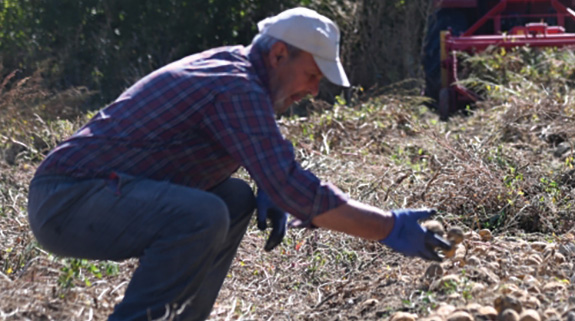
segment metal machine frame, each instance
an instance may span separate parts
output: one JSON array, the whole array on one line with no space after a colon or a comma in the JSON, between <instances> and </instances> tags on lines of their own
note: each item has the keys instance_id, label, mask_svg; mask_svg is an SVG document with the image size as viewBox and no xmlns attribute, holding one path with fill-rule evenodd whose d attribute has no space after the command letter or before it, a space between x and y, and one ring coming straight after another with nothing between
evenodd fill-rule
<instances>
[{"instance_id":1,"label":"metal machine frame","mask_svg":"<svg viewBox=\"0 0 575 321\"><path fill-rule=\"evenodd\" d=\"M521 46L540 47L556 47L575 46L575 33L565 33L565 27L566 19L572 19L575 23L575 12L561 3L557 0L502 0L490 10L461 35L453 35L450 30L440 32L441 88L439 95L438 110L442 118L446 118L462 105L478 101L479 97L473 92L458 84L457 71L457 57L456 52L463 51L471 53L482 51L491 46L495 46L508 48ZM509 4L535 4L547 3L554 9L555 13L531 15L525 14L524 17L541 19L550 18L556 18L557 26L550 26L543 22L529 23L523 26L515 26L505 34L501 30L501 20L507 18L503 13ZM489 21L493 21L495 34L487 35L477 35L476 32Z\"/></svg>"}]
</instances>

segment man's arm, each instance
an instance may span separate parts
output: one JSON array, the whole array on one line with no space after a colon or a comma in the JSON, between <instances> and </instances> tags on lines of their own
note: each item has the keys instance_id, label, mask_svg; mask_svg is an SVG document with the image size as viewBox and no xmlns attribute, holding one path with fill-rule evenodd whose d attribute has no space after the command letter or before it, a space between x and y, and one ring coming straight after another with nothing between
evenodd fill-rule
<instances>
[{"instance_id":1,"label":"man's arm","mask_svg":"<svg viewBox=\"0 0 575 321\"><path fill-rule=\"evenodd\" d=\"M437 253L436 249L451 250L452 244L440 236L420 225L418 221L426 219L436 213L434 209L400 209L386 212L376 208L350 199L347 203L313 218L311 223L318 226L371 240L376 240L407 256L417 256L428 260L441 261L442 257Z\"/></svg>"},{"instance_id":2,"label":"man's arm","mask_svg":"<svg viewBox=\"0 0 575 321\"><path fill-rule=\"evenodd\" d=\"M351 235L370 240L382 240L388 236L394 224L394 218L392 214L375 207L350 199L347 203L326 212L313 218L312 223L316 226L345 233Z\"/></svg>"}]
</instances>

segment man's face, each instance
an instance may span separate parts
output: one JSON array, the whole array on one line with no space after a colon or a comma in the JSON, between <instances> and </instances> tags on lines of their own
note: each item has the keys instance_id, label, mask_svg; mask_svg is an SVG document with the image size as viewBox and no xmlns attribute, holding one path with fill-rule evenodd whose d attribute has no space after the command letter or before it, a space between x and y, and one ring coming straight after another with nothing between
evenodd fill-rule
<instances>
[{"instance_id":1,"label":"man's face","mask_svg":"<svg viewBox=\"0 0 575 321\"><path fill-rule=\"evenodd\" d=\"M302 51L296 55L289 55L285 44L278 42L272 48L268 57L271 95L276 113L284 113L293 103L298 101L309 95L316 96L319 90L319 83L323 75L319 69L313 57L310 53Z\"/></svg>"}]
</instances>

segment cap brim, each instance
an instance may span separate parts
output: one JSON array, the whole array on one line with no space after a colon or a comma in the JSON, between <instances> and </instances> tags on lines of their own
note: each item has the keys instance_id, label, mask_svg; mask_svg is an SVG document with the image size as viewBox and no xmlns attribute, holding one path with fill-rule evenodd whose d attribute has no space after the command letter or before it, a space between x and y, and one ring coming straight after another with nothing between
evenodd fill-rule
<instances>
[{"instance_id":1,"label":"cap brim","mask_svg":"<svg viewBox=\"0 0 575 321\"><path fill-rule=\"evenodd\" d=\"M351 86L349 82L344 69L342 65L339 61L330 60L319 57L314 55L314 59L319 68L325 77L331 82L337 85L347 87Z\"/></svg>"}]
</instances>

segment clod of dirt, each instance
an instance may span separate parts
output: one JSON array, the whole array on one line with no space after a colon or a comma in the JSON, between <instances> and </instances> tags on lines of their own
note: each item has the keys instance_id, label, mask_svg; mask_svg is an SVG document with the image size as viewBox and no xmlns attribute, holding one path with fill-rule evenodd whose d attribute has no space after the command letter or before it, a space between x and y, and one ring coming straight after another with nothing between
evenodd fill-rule
<instances>
[{"instance_id":1,"label":"clod of dirt","mask_svg":"<svg viewBox=\"0 0 575 321\"><path fill-rule=\"evenodd\" d=\"M538 312L532 309L527 309L523 311L519 317L519 321L541 321L541 319Z\"/></svg>"},{"instance_id":2,"label":"clod of dirt","mask_svg":"<svg viewBox=\"0 0 575 321\"><path fill-rule=\"evenodd\" d=\"M477 314L481 317L478 319L483 320L496 320L498 313L494 307L488 306L483 306L478 310Z\"/></svg>"},{"instance_id":3,"label":"clod of dirt","mask_svg":"<svg viewBox=\"0 0 575 321\"><path fill-rule=\"evenodd\" d=\"M453 227L449 229L447 233L447 239L451 242L457 244L463 242L465 235L464 237L464 233L462 229L457 227Z\"/></svg>"},{"instance_id":4,"label":"clod of dirt","mask_svg":"<svg viewBox=\"0 0 575 321\"><path fill-rule=\"evenodd\" d=\"M475 256L471 256L466 259L466 265L472 266L476 266L476 267L481 265L481 262L479 258Z\"/></svg>"},{"instance_id":5,"label":"clod of dirt","mask_svg":"<svg viewBox=\"0 0 575 321\"><path fill-rule=\"evenodd\" d=\"M541 252L543 252L547 246L547 243L538 241L539 242L535 242L531 243L531 248L536 251Z\"/></svg>"},{"instance_id":6,"label":"clod of dirt","mask_svg":"<svg viewBox=\"0 0 575 321\"><path fill-rule=\"evenodd\" d=\"M481 236L476 232L474 231L470 231L465 234L465 239L474 240L472 241L477 241L481 240Z\"/></svg>"},{"instance_id":7,"label":"clod of dirt","mask_svg":"<svg viewBox=\"0 0 575 321\"><path fill-rule=\"evenodd\" d=\"M417 320L420 321L444 321L444 320L441 316L437 315L428 315L430 316Z\"/></svg>"},{"instance_id":8,"label":"clod of dirt","mask_svg":"<svg viewBox=\"0 0 575 321\"><path fill-rule=\"evenodd\" d=\"M564 290L567 286L566 284L562 282L553 281L544 285L542 291L545 292L549 292L554 293L559 292Z\"/></svg>"},{"instance_id":9,"label":"clod of dirt","mask_svg":"<svg viewBox=\"0 0 575 321\"><path fill-rule=\"evenodd\" d=\"M456 244L458 245L454 246L455 250L455 254L452 259L452 261L457 262L461 265L459 266L464 266L465 264L465 258L467 250L465 246L462 244Z\"/></svg>"},{"instance_id":10,"label":"clod of dirt","mask_svg":"<svg viewBox=\"0 0 575 321\"><path fill-rule=\"evenodd\" d=\"M362 306L367 307L375 306L380 303L379 302L377 299L368 299L363 302L362 301Z\"/></svg>"},{"instance_id":11,"label":"clod of dirt","mask_svg":"<svg viewBox=\"0 0 575 321\"><path fill-rule=\"evenodd\" d=\"M444 271L441 265L437 263L433 263L429 265L429 266L426 270L424 276L424 278L429 279L435 279L435 278L443 275Z\"/></svg>"},{"instance_id":12,"label":"clod of dirt","mask_svg":"<svg viewBox=\"0 0 575 321\"><path fill-rule=\"evenodd\" d=\"M446 275L439 279L435 281L431 284L430 289L432 291L441 291L448 290L450 286L452 286L455 284L459 284L460 280L459 276L458 276L454 274L449 274L451 275Z\"/></svg>"},{"instance_id":13,"label":"clod of dirt","mask_svg":"<svg viewBox=\"0 0 575 321\"><path fill-rule=\"evenodd\" d=\"M484 284L480 283L475 283L472 285L471 292L473 294L477 294L484 293L486 289L486 287Z\"/></svg>"},{"instance_id":14,"label":"clod of dirt","mask_svg":"<svg viewBox=\"0 0 575 321\"><path fill-rule=\"evenodd\" d=\"M472 321L474 320L472 316L467 312L463 311L456 311L447 317L446 321Z\"/></svg>"},{"instance_id":15,"label":"clod of dirt","mask_svg":"<svg viewBox=\"0 0 575 321\"><path fill-rule=\"evenodd\" d=\"M500 315L504 310L511 309L518 313L522 313L522 306L520 302L515 298L510 296L504 295L506 296L501 296L495 299L493 306L497 311Z\"/></svg>"},{"instance_id":16,"label":"clod of dirt","mask_svg":"<svg viewBox=\"0 0 575 321\"><path fill-rule=\"evenodd\" d=\"M540 308L541 304L540 300L537 297L529 295L522 303L525 308L531 309L535 309L536 310Z\"/></svg>"},{"instance_id":17,"label":"clod of dirt","mask_svg":"<svg viewBox=\"0 0 575 321\"><path fill-rule=\"evenodd\" d=\"M417 320L418 315L405 312L396 312L390 319L390 321L413 321Z\"/></svg>"},{"instance_id":18,"label":"clod of dirt","mask_svg":"<svg viewBox=\"0 0 575 321\"><path fill-rule=\"evenodd\" d=\"M464 310L471 314L477 314L479 310L482 307L481 304L477 303L470 303L465 306Z\"/></svg>"},{"instance_id":19,"label":"clod of dirt","mask_svg":"<svg viewBox=\"0 0 575 321\"><path fill-rule=\"evenodd\" d=\"M539 265L542 263L543 259L539 254L536 253L531 255L524 261L525 264L530 265Z\"/></svg>"},{"instance_id":20,"label":"clod of dirt","mask_svg":"<svg viewBox=\"0 0 575 321\"><path fill-rule=\"evenodd\" d=\"M544 319L547 320L561 320L560 313L556 310L552 308L549 308L543 312Z\"/></svg>"},{"instance_id":21,"label":"clod of dirt","mask_svg":"<svg viewBox=\"0 0 575 321\"><path fill-rule=\"evenodd\" d=\"M503 294L510 294L518 292L519 290L518 286L514 284L504 284L500 286L501 288L500 292Z\"/></svg>"},{"instance_id":22,"label":"clod of dirt","mask_svg":"<svg viewBox=\"0 0 575 321\"><path fill-rule=\"evenodd\" d=\"M538 289L541 285L540 281L533 276L529 274L526 274L523 279L523 282L527 287L529 291L529 288L534 287ZM535 291L538 293L541 291Z\"/></svg>"},{"instance_id":23,"label":"clod of dirt","mask_svg":"<svg viewBox=\"0 0 575 321\"><path fill-rule=\"evenodd\" d=\"M492 240L493 237L491 231L487 229L483 229L479 231L478 232L478 233L482 241L488 241Z\"/></svg>"},{"instance_id":24,"label":"clod of dirt","mask_svg":"<svg viewBox=\"0 0 575 321\"><path fill-rule=\"evenodd\" d=\"M560 264L566 262L566 259L564 255L558 252L555 252L553 255L553 261L558 264Z\"/></svg>"},{"instance_id":25,"label":"clod of dirt","mask_svg":"<svg viewBox=\"0 0 575 321\"><path fill-rule=\"evenodd\" d=\"M511 309L505 309L503 312L498 315L497 320L500 321L519 321L519 315L515 310Z\"/></svg>"},{"instance_id":26,"label":"clod of dirt","mask_svg":"<svg viewBox=\"0 0 575 321\"><path fill-rule=\"evenodd\" d=\"M436 310L436 314L445 319L445 318L451 314L456 310L455 306L445 303L440 303L439 307Z\"/></svg>"},{"instance_id":27,"label":"clod of dirt","mask_svg":"<svg viewBox=\"0 0 575 321\"><path fill-rule=\"evenodd\" d=\"M499 276L495 273L492 271L496 269L488 265L487 267L481 267L477 269L474 271L478 280L480 280L488 284L497 284L501 281L500 280Z\"/></svg>"}]
</instances>

